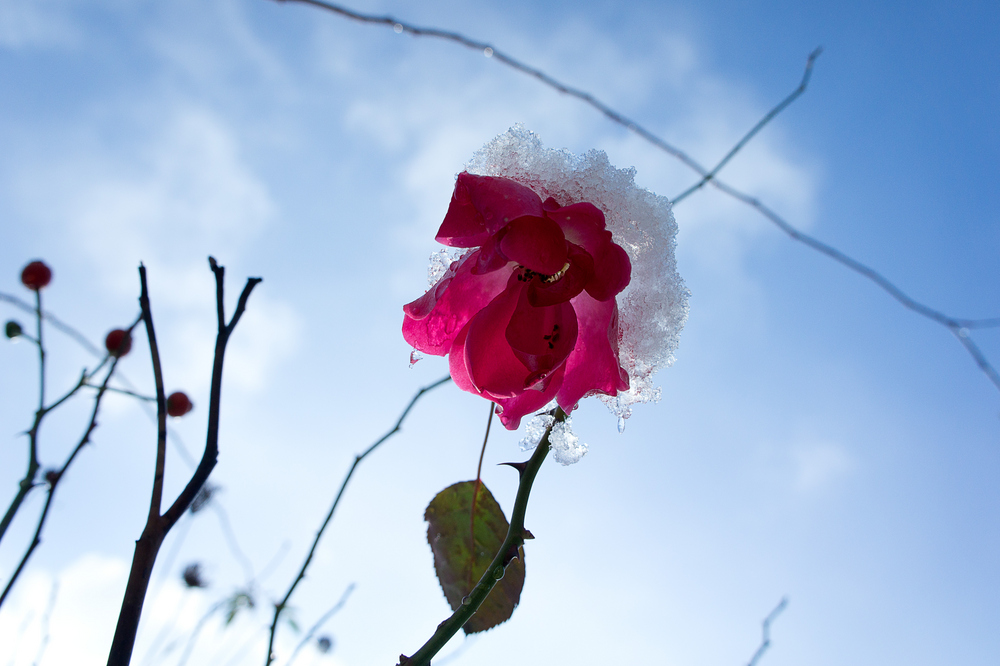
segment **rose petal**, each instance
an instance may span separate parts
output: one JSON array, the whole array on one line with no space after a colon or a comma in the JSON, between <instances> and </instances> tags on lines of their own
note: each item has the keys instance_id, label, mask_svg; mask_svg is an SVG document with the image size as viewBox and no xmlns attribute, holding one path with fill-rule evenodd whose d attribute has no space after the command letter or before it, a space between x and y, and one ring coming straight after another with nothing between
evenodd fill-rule
<instances>
[{"instance_id":1,"label":"rose petal","mask_svg":"<svg viewBox=\"0 0 1000 666\"><path fill-rule=\"evenodd\" d=\"M500 269L510 263L510 259L504 255L500 248L500 242L506 233L507 228L505 228L488 237L480 249L479 257L476 264L472 269L473 274L481 274Z\"/></svg>"},{"instance_id":2,"label":"rose petal","mask_svg":"<svg viewBox=\"0 0 1000 666\"><path fill-rule=\"evenodd\" d=\"M468 322L503 290L512 273L503 270L477 275L471 271L478 261L478 251L474 251L461 258L454 273L451 268L438 284L431 288L425 295L404 307L403 335L408 343L421 352L441 356L447 354L457 335Z\"/></svg>"},{"instance_id":3,"label":"rose petal","mask_svg":"<svg viewBox=\"0 0 1000 666\"><path fill-rule=\"evenodd\" d=\"M518 301L506 327L505 338L513 353L529 372L521 388L526 389L545 378L556 368L562 365L575 346L577 338L577 317L572 306L568 301L549 306L537 307L530 304L526 289L521 289Z\"/></svg>"},{"instance_id":4,"label":"rose petal","mask_svg":"<svg viewBox=\"0 0 1000 666\"><path fill-rule=\"evenodd\" d=\"M509 179L475 175L464 172L459 174L448 211L437 235L438 242L453 247L474 247L482 245L488 237L517 217L542 214L541 200L532 190Z\"/></svg>"},{"instance_id":5,"label":"rose petal","mask_svg":"<svg viewBox=\"0 0 1000 666\"><path fill-rule=\"evenodd\" d=\"M556 200L552 197L548 197L542 204L543 209L548 212L557 210L561 207Z\"/></svg>"},{"instance_id":6,"label":"rose petal","mask_svg":"<svg viewBox=\"0 0 1000 666\"><path fill-rule=\"evenodd\" d=\"M557 395L557 400L564 410L569 411L584 397L596 393L613 396L629 387L628 375L620 365L618 355L618 309L615 300L598 301L586 293L582 293L571 302L577 315L579 331L574 349L566 360L564 377Z\"/></svg>"},{"instance_id":7,"label":"rose petal","mask_svg":"<svg viewBox=\"0 0 1000 666\"><path fill-rule=\"evenodd\" d=\"M454 383L459 389L480 395L483 395L475 386L469 373L468 367L465 361L465 347L470 326L466 324L455 338L448 354L450 375Z\"/></svg>"},{"instance_id":8,"label":"rose petal","mask_svg":"<svg viewBox=\"0 0 1000 666\"><path fill-rule=\"evenodd\" d=\"M512 398L500 399L495 400L499 407L498 414L503 425L510 430L515 430L519 427L520 421L524 416L541 409L555 398L562 382L565 365L561 365L549 376L548 381L542 382L538 386L542 386L542 390L529 389Z\"/></svg>"},{"instance_id":9,"label":"rose petal","mask_svg":"<svg viewBox=\"0 0 1000 666\"><path fill-rule=\"evenodd\" d=\"M515 354L504 336L525 287L511 275L507 288L471 319L464 351L465 357L464 361L473 384L481 392L499 398L511 398L524 390L529 371Z\"/></svg>"},{"instance_id":10,"label":"rose petal","mask_svg":"<svg viewBox=\"0 0 1000 666\"><path fill-rule=\"evenodd\" d=\"M577 238L571 236L578 228L580 233L588 234L605 230L606 225L605 217L602 211L593 204L586 202L579 203L553 209L546 208L546 214L563 228L568 240L591 250L587 246L583 237Z\"/></svg>"},{"instance_id":11,"label":"rose petal","mask_svg":"<svg viewBox=\"0 0 1000 666\"><path fill-rule=\"evenodd\" d=\"M631 262L625 250L611 241L599 251L598 255L594 257L594 275L586 287L587 292L596 299L600 301L606 301L613 298L628 286L631 276Z\"/></svg>"},{"instance_id":12,"label":"rose petal","mask_svg":"<svg viewBox=\"0 0 1000 666\"><path fill-rule=\"evenodd\" d=\"M512 220L504 230L505 234L500 242L500 248L506 257L536 272L548 275L556 274L564 268L566 262L567 250L565 237L559 225L546 217L536 216L524 216Z\"/></svg>"},{"instance_id":13,"label":"rose petal","mask_svg":"<svg viewBox=\"0 0 1000 666\"><path fill-rule=\"evenodd\" d=\"M586 286L587 292L597 300L604 301L612 298L626 288L631 278L631 264L627 254L620 246L613 242L611 232L606 230L604 214L591 204L585 202L560 208L547 214L559 224L569 242L580 246L590 254L594 261L594 271L591 279Z\"/></svg>"}]
</instances>

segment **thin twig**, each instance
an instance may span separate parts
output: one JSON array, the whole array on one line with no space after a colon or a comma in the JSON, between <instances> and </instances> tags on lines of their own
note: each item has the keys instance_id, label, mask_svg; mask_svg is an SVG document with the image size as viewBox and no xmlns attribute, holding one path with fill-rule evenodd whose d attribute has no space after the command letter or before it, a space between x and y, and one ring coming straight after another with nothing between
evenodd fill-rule
<instances>
[{"instance_id":1,"label":"thin twig","mask_svg":"<svg viewBox=\"0 0 1000 666\"><path fill-rule=\"evenodd\" d=\"M754 136L774 118L806 91L811 75L815 60L822 52L822 48L818 47L808 56L806 66L799 86L783 100L766 114L758 123L737 142L715 167L703 175L699 181L671 200L675 206L692 193L700 189L714 177Z\"/></svg>"},{"instance_id":2,"label":"thin twig","mask_svg":"<svg viewBox=\"0 0 1000 666\"><path fill-rule=\"evenodd\" d=\"M778 604L766 617L762 623L762 642L756 651L747 666L756 666L759 660L770 646L770 625L775 619L787 606L788 601L786 596Z\"/></svg>"},{"instance_id":3,"label":"thin twig","mask_svg":"<svg viewBox=\"0 0 1000 666\"><path fill-rule=\"evenodd\" d=\"M355 587L355 583L351 583L346 589L337 603L331 608L310 628L296 647L285 666L291 666L299 652L312 638L319 629L334 615L342 609Z\"/></svg>"},{"instance_id":4,"label":"thin twig","mask_svg":"<svg viewBox=\"0 0 1000 666\"><path fill-rule=\"evenodd\" d=\"M0 596L0 607L3 604L14 584L24 569L35 550L41 544L41 535L49 513L57 486L83 447L90 442L90 438L97 426L97 419L102 399L106 392L107 385L113 375L119 358L115 357L108 368L107 373L94 399L94 403L89 422L81 438L71 452L62 467L47 476L48 488L46 500L42 511L39 517L33 537L20 562ZM45 414L44 408L38 413ZM132 326L137 326L138 320Z\"/></svg>"},{"instance_id":5,"label":"thin twig","mask_svg":"<svg viewBox=\"0 0 1000 666\"><path fill-rule=\"evenodd\" d=\"M209 503L216 514L222 527L223 534L231 552L240 564L244 571L246 588L252 588L255 575L252 563L243 551L238 542L229 520L228 515L222 507L210 498Z\"/></svg>"},{"instance_id":6,"label":"thin twig","mask_svg":"<svg viewBox=\"0 0 1000 666\"><path fill-rule=\"evenodd\" d=\"M59 585L58 578L53 583L47 607L41 621L41 630L42 636L40 642L39 648L32 666L39 666L50 639L50 621L57 600Z\"/></svg>"},{"instance_id":7,"label":"thin twig","mask_svg":"<svg viewBox=\"0 0 1000 666\"><path fill-rule=\"evenodd\" d=\"M951 317L916 301L874 270L793 228L756 199L718 180L715 175L773 118L804 92L810 78L813 63L819 52L819 48L810 54L802 81L793 93L767 114L732 148L714 169L708 170L690 156L636 122L598 100L591 94L558 81L547 74L516 59L487 43L472 39L456 32L416 26L387 15L376 15L357 12L336 4L319 0L275 0L279 2L296 2L312 5L356 21L392 27L396 32L443 39L480 51L498 61L538 80L556 91L578 99L657 148L674 157L701 176L701 181L678 197L677 202L709 182L721 191L755 209L795 239L848 267L873 281L904 306L950 329L954 333L959 329L1000 327L1000 318L966 319ZM1000 376L967 335L959 341L984 373L1000 389Z\"/></svg>"},{"instance_id":8,"label":"thin twig","mask_svg":"<svg viewBox=\"0 0 1000 666\"><path fill-rule=\"evenodd\" d=\"M35 290L36 305L32 312L36 315L37 329L35 342L39 355L39 401L32 426L28 432L28 460L25 475L19 483L18 491L12 501L0 522L0 540L1 542L15 515L20 508L24 500L33 488L40 467L37 442L39 428L46 413L45 406L45 351L42 332L43 326L41 295L41 289Z\"/></svg>"},{"instance_id":9,"label":"thin twig","mask_svg":"<svg viewBox=\"0 0 1000 666\"><path fill-rule=\"evenodd\" d=\"M89 352L96 357L100 358L104 356L105 352L92 343L80 332L71 326L63 322L52 313L43 311L41 316L54 327L75 340ZM15 296L0 291L0 301L6 301L28 313L34 313L35 311L33 307Z\"/></svg>"},{"instance_id":10,"label":"thin twig","mask_svg":"<svg viewBox=\"0 0 1000 666\"><path fill-rule=\"evenodd\" d=\"M131 390L118 388L109 386L106 390L109 392L116 393L129 396L145 402L155 402L156 398L152 396L147 396ZM98 388L91 383L86 383L82 386L90 388Z\"/></svg>"},{"instance_id":11,"label":"thin twig","mask_svg":"<svg viewBox=\"0 0 1000 666\"><path fill-rule=\"evenodd\" d=\"M227 599L223 599L212 606L200 619L188 640L183 653L178 663L178 666L184 666L186 663L192 651L198 637L207 620L218 610L222 608L227 603Z\"/></svg>"},{"instance_id":12,"label":"thin twig","mask_svg":"<svg viewBox=\"0 0 1000 666\"><path fill-rule=\"evenodd\" d=\"M475 552L475 520L479 494L482 487L481 471L496 404L491 401L489 404L489 416L477 468L477 474L474 484L471 504L469 537L470 535L470 552ZM471 589L473 585L473 569L469 568L468 587Z\"/></svg>"},{"instance_id":13,"label":"thin twig","mask_svg":"<svg viewBox=\"0 0 1000 666\"><path fill-rule=\"evenodd\" d=\"M806 245L875 283L903 306L945 327L954 333L982 370L1000 391L1000 377L968 336L968 329L1000 326L1000 318L975 320L954 318L931 308L913 299L875 270L811 236L793 227L776 213L757 199L735 189L717 179L712 179L711 184L727 194L755 208L791 238Z\"/></svg>"},{"instance_id":14,"label":"thin twig","mask_svg":"<svg viewBox=\"0 0 1000 666\"><path fill-rule=\"evenodd\" d=\"M187 484L167 511L160 515L166 444L166 402L159 357L148 294L145 266L139 268L141 287L140 303L149 341L157 390L158 421L157 460L148 518L142 533L137 541L129 578L108 660L108 666L127 666L130 660L152 569L164 537L182 516L209 476L217 461L223 363L226 346L232 333L243 314L251 291L262 279L249 278L241 294L235 311L229 323L225 323L224 304L224 268L218 265L213 257L209 257L209 264L215 276L218 322L218 330L212 376L206 444L201 461Z\"/></svg>"},{"instance_id":15,"label":"thin twig","mask_svg":"<svg viewBox=\"0 0 1000 666\"><path fill-rule=\"evenodd\" d=\"M273 648L280 614L284 611L291 597L299 583L304 579L306 571L312 559L324 532L330 522L351 478L361 461L387 440L401 430L401 425L418 400L426 393L449 381L452 377L446 376L435 382L422 388L415 394L398 419L394 427L377 440L360 454L356 455L325 518L316 534L311 547L296 577L292 582L282 600L274 605L274 614L270 629L265 666L269 666L275 659Z\"/></svg>"},{"instance_id":16,"label":"thin twig","mask_svg":"<svg viewBox=\"0 0 1000 666\"><path fill-rule=\"evenodd\" d=\"M39 298L36 314L38 321L38 338L32 340L39 348L41 384L40 397L42 402L35 414L32 426L26 433L29 437L28 466L25 476L20 483L18 491L0 522L0 540L2 540L15 515L19 510L25 498L36 485L35 479L41 466L38 457L38 435L43 419L50 413L74 396L83 387L97 388L99 394L109 391L116 391L107 383L115 374L111 373L100 385L89 384L90 380L110 362L116 362L118 357L107 353L104 354L100 363L94 370L90 371L84 368L78 381L74 386L59 398L49 405L44 405L44 397L45 355L41 332L41 323L44 316ZM127 330L129 335L141 319L140 316ZM75 450L79 450L81 443Z\"/></svg>"},{"instance_id":17,"label":"thin twig","mask_svg":"<svg viewBox=\"0 0 1000 666\"><path fill-rule=\"evenodd\" d=\"M440 623L431 638L412 656L400 655L399 666L429 666L432 659L444 646L474 615L503 575L508 564L515 558L524 542L524 518L533 482L550 448L549 435L554 424L565 420L568 414L557 407L554 421L549 425L531 458L525 463L514 465L520 475L519 483L506 537L492 561L477 584L463 600L451 617Z\"/></svg>"}]
</instances>

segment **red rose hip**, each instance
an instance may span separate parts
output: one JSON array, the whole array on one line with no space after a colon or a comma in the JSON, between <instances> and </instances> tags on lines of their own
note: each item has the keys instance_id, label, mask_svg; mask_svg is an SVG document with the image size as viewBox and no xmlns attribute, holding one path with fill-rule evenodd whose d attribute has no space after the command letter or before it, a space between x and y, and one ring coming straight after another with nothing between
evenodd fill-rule
<instances>
[{"instance_id":1,"label":"red rose hip","mask_svg":"<svg viewBox=\"0 0 1000 666\"><path fill-rule=\"evenodd\" d=\"M114 329L106 335L105 346L109 354L120 358L130 352L132 342L130 334L126 330L120 329Z\"/></svg>"},{"instance_id":2,"label":"red rose hip","mask_svg":"<svg viewBox=\"0 0 1000 666\"><path fill-rule=\"evenodd\" d=\"M179 417L185 415L193 409L193 404L185 393L177 391L173 393L167 398L166 403L167 414L173 417Z\"/></svg>"},{"instance_id":3,"label":"red rose hip","mask_svg":"<svg viewBox=\"0 0 1000 666\"><path fill-rule=\"evenodd\" d=\"M50 283L52 276L52 271L44 262L37 260L31 262L22 270L21 277L22 284L30 290L37 291L46 286Z\"/></svg>"}]
</instances>

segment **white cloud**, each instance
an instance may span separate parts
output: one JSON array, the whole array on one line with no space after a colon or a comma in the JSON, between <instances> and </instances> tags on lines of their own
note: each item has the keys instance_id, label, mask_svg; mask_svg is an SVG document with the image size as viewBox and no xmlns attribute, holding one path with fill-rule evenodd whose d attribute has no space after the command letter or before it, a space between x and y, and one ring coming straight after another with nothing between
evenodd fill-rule
<instances>
[{"instance_id":1,"label":"white cloud","mask_svg":"<svg viewBox=\"0 0 1000 666\"><path fill-rule=\"evenodd\" d=\"M136 258L168 265L196 261L201 266L205 252L192 249L208 247L221 254L236 250L254 237L274 213L274 206L263 183L257 179L241 161L236 139L223 122L206 110L192 107L181 107L174 112L160 132L140 153L117 159L108 172L95 177L77 172L78 184L71 197L71 230L99 267L125 263L131 272ZM76 169L87 169L80 163Z\"/></svg>"},{"instance_id":2,"label":"white cloud","mask_svg":"<svg viewBox=\"0 0 1000 666\"><path fill-rule=\"evenodd\" d=\"M262 294L255 293L231 340L226 362L227 384L244 390L259 391L265 389L268 375L280 361L291 355L298 346L304 327L304 319L288 304L270 299Z\"/></svg>"},{"instance_id":3,"label":"white cloud","mask_svg":"<svg viewBox=\"0 0 1000 666\"><path fill-rule=\"evenodd\" d=\"M90 552L54 574L36 568L21 579L0 615L0 641L10 666L27 666L34 664L46 632L48 639L42 664L105 665L116 626L122 598L127 581L130 562ZM196 625L218 599L231 593L223 590L191 590L172 576L159 583L156 572L147 594L132 663L143 663L152 649L160 656L152 663L160 663L164 655L168 655L167 663L172 663L185 648ZM239 651L256 656L263 653L266 636L261 630L264 620L260 610L242 613L228 628L220 622L221 615L216 608L215 618L204 627L190 661L191 665L219 663L220 656L230 657ZM286 654L290 653L293 637L283 636L278 647ZM54 584L58 586L54 604L50 604ZM260 605L266 615L268 604ZM43 618L49 612L47 628Z\"/></svg>"},{"instance_id":4,"label":"white cloud","mask_svg":"<svg viewBox=\"0 0 1000 666\"><path fill-rule=\"evenodd\" d=\"M128 565L124 561L88 553L54 576L36 569L19 581L0 618L0 645L17 647L12 666L32 665L40 647L44 633L43 617L51 609L48 627L49 641L45 649L44 661L53 664L78 664L82 666L101 663L99 655L105 656L113 634L128 573ZM54 605L49 609L53 583L59 583Z\"/></svg>"}]
</instances>

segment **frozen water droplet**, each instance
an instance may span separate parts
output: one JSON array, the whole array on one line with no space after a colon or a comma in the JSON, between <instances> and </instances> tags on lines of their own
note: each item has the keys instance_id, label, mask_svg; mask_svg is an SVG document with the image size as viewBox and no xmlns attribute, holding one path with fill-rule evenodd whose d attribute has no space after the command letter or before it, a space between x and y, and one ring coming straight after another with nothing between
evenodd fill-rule
<instances>
[{"instance_id":1,"label":"frozen water droplet","mask_svg":"<svg viewBox=\"0 0 1000 666\"><path fill-rule=\"evenodd\" d=\"M396 23L393 27L394 31L398 34L402 33L404 28L403 27L400 23Z\"/></svg>"},{"instance_id":2,"label":"frozen water droplet","mask_svg":"<svg viewBox=\"0 0 1000 666\"><path fill-rule=\"evenodd\" d=\"M484 50L484 56L488 58L492 57L492 56L494 52L492 48L487 46Z\"/></svg>"},{"instance_id":3,"label":"frozen water droplet","mask_svg":"<svg viewBox=\"0 0 1000 666\"><path fill-rule=\"evenodd\" d=\"M470 596L464 596L462 600L462 605L466 606L470 605L472 601Z\"/></svg>"},{"instance_id":4,"label":"frozen water droplet","mask_svg":"<svg viewBox=\"0 0 1000 666\"><path fill-rule=\"evenodd\" d=\"M503 566L497 566L494 570L493 575L496 580L499 580L503 578L505 571Z\"/></svg>"},{"instance_id":5,"label":"frozen water droplet","mask_svg":"<svg viewBox=\"0 0 1000 666\"><path fill-rule=\"evenodd\" d=\"M413 368L417 362L424 358L423 354L415 349L411 353L410 357L409 368Z\"/></svg>"},{"instance_id":6,"label":"frozen water droplet","mask_svg":"<svg viewBox=\"0 0 1000 666\"><path fill-rule=\"evenodd\" d=\"M618 433L622 434L624 432L626 424L626 420L623 416L619 416L617 424Z\"/></svg>"}]
</instances>

